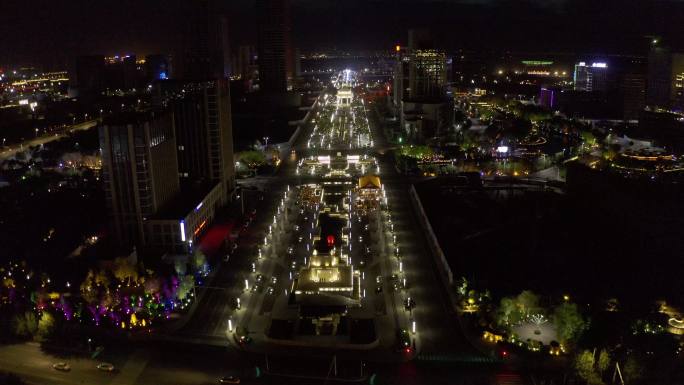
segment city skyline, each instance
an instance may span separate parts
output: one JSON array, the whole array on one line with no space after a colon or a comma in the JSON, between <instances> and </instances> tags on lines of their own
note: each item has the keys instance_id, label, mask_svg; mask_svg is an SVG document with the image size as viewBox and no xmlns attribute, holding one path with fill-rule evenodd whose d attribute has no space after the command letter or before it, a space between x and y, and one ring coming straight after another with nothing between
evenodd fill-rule
<instances>
[{"instance_id":1,"label":"city skyline","mask_svg":"<svg viewBox=\"0 0 684 385\"><path fill-rule=\"evenodd\" d=\"M642 53L648 43L648 36L661 36L663 40L676 47L681 46L682 26L675 21L684 15L682 2L633 0L627 5L620 1L594 2L579 0L549 2L465 1L410 1L336 2L299 0L292 3L293 45L306 51L326 49L361 50L389 50L397 42L401 42L407 29L428 26L432 28L439 43L448 50L476 48L479 41L493 48L524 51L547 50L562 52L615 54L624 53ZM24 3L12 0L3 6L9 11L0 16L15 15L13 20L0 20L0 35L4 40L0 53L4 65L37 65L49 68L65 67L74 55L127 53L148 54L170 52L174 50L175 29L179 15L175 3L149 2L145 3L108 0L94 4L41 2L28 8ZM216 12L227 16L231 46L255 44L257 40L257 26L246 21L255 16L255 1L216 2ZM14 25L31 26L28 30ZM350 17L335 18L338 14Z\"/></svg>"}]
</instances>

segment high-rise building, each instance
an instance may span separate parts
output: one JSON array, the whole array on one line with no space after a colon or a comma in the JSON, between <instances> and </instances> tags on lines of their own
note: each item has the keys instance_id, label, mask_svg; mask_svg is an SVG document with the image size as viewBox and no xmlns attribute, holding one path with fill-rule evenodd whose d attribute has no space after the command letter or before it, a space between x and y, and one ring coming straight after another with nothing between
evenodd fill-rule
<instances>
[{"instance_id":1,"label":"high-rise building","mask_svg":"<svg viewBox=\"0 0 684 385\"><path fill-rule=\"evenodd\" d=\"M103 55L91 55L89 56L80 56L76 58L74 69L70 77L72 89L76 90L75 94L82 97L88 97L100 92L104 87L104 79L103 75L105 70L105 60Z\"/></svg>"},{"instance_id":2,"label":"high-rise building","mask_svg":"<svg viewBox=\"0 0 684 385\"><path fill-rule=\"evenodd\" d=\"M684 108L684 53L672 53L668 48L659 46L654 46L649 53L648 64L647 105L656 108L680 110Z\"/></svg>"},{"instance_id":3,"label":"high-rise building","mask_svg":"<svg viewBox=\"0 0 684 385\"><path fill-rule=\"evenodd\" d=\"M393 97L395 104L400 102L400 140L405 138L420 141L439 136L451 127L453 120L452 102L448 97L446 90L447 76L446 56L443 51L436 49L428 31L422 30L409 30L409 47L396 46L397 60L394 73L394 86Z\"/></svg>"},{"instance_id":4,"label":"high-rise building","mask_svg":"<svg viewBox=\"0 0 684 385\"><path fill-rule=\"evenodd\" d=\"M443 100L446 94L447 69L446 56L444 52L435 48L434 44L428 31L424 30L410 30L408 51L409 59L409 74L408 95L404 96L410 100L418 100L422 101L431 100Z\"/></svg>"},{"instance_id":5,"label":"high-rise building","mask_svg":"<svg viewBox=\"0 0 684 385\"><path fill-rule=\"evenodd\" d=\"M168 107L173 112L178 153L178 170L181 181L217 183L221 185L222 195L222 204L226 203L235 186L231 113L229 82L227 79L199 82L186 82L180 85L173 93L169 94Z\"/></svg>"},{"instance_id":6,"label":"high-rise building","mask_svg":"<svg viewBox=\"0 0 684 385\"><path fill-rule=\"evenodd\" d=\"M257 0L256 4L258 35L258 60L260 89L267 92L286 92L292 83L294 66L294 56L291 44L290 5L288 0Z\"/></svg>"},{"instance_id":7,"label":"high-rise building","mask_svg":"<svg viewBox=\"0 0 684 385\"><path fill-rule=\"evenodd\" d=\"M588 92L597 91L606 91L608 87L608 65L604 62L595 62L588 66L586 62L580 62L575 65L574 74L574 91L584 91Z\"/></svg>"},{"instance_id":8,"label":"high-rise building","mask_svg":"<svg viewBox=\"0 0 684 385\"><path fill-rule=\"evenodd\" d=\"M174 71L173 77L178 79L201 80L226 77L230 76L230 57L227 19L216 10L212 1L208 0L197 0L195 1L181 1L179 8L179 29L180 35L177 39L179 44L173 67Z\"/></svg>"},{"instance_id":9,"label":"high-rise building","mask_svg":"<svg viewBox=\"0 0 684 385\"><path fill-rule=\"evenodd\" d=\"M177 169L176 144L174 135L172 114L150 111L148 112L134 112L108 117L99 128L100 146L102 152L104 189L111 220L114 237L120 244L145 245L144 222L175 196L179 190L179 182Z\"/></svg>"},{"instance_id":10,"label":"high-rise building","mask_svg":"<svg viewBox=\"0 0 684 385\"><path fill-rule=\"evenodd\" d=\"M628 120L638 120L646 104L646 76L642 71L635 69L624 72L621 76L620 83L620 94L622 97L622 103L623 119Z\"/></svg>"},{"instance_id":11,"label":"high-rise building","mask_svg":"<svg viewBox=\"0 0 684 385\"><path fill-rule=\"evenodd\" d=\"M238 77L243 80L251 79L254 72L258 69L257 64L257 55L256 48L251 45L240 45L233 55L232 74L233 77Z\"/></svg>"}]
</instances>

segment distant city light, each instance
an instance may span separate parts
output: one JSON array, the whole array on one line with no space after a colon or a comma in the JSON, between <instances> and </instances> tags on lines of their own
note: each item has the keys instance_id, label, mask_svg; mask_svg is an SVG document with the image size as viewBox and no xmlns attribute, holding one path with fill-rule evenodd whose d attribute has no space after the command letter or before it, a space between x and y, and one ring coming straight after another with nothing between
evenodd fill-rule
<instances>
[{"instance_id":1,"label":"distant city light","mask_svg":"<svg viewBox=\"0 0 684 385\"><path fill-rule=\"evenodd\" d=\"M498 146L496 150L499 153L508 153L509 149L509 147L507 146Z\"/></svg>"}]
</instances>

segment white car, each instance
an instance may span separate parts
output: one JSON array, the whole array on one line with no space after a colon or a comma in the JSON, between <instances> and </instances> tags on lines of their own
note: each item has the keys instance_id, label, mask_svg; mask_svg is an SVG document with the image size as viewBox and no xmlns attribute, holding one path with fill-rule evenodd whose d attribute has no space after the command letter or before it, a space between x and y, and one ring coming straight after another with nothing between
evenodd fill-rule
<instances>
[{"instance_id":1,"label":"white car","mask_svg":"<svg viewBox=\"0 0 684 385\"><path fill-rule=\"evenodd\" d=\"M114 365L110 363L101 363L97 365L97 369L103 371L109 372L113 372L115 369Z\"/></svg>"},{"instance_id":2,"label":"white car","mask_svg":"<svg viewBox=\"0 0 684 385\"><path fill-rule=\"evenodd\" d=\"M63 371L67 372L71 370L70 365L64 362L61 362L53 364L52 368L59 371Z\"/></svg>"}]
</instances>

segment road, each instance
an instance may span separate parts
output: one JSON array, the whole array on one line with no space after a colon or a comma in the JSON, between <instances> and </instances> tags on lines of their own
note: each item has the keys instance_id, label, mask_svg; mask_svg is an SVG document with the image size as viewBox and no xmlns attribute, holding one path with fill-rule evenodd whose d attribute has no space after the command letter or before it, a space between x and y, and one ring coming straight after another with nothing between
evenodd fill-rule
<instances>
[{"instance_id":1,"label":"road","mask_svg":"<svg viewBox=\"0 0 684 385\"><path fill-rule=\"evenodd\" d=\"M76 131L87 130L97 125L98 121L96 120L91 120L73 125L65 129L63 133L42 136L37 138L26 140L21 143L8 146L2 150L0 150L0 161L7 159L15 155L16 152L24 150L30 147L42 145L65 137L70 133Z\"/></svg>"}]
</instances>

